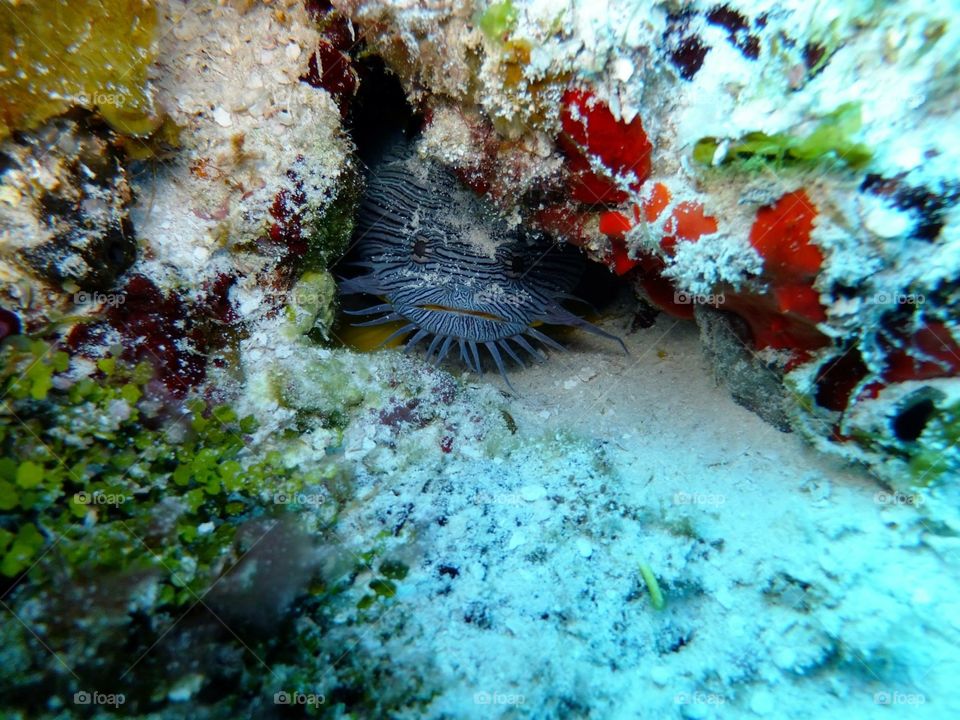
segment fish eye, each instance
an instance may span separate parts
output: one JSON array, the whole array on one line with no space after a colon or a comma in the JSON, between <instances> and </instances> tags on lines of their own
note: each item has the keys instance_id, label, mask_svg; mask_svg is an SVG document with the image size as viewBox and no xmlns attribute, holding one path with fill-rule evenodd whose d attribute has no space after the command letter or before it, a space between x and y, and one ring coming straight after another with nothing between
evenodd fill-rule
<instances>
[{"instance_id":1,"label":"fish eye","mask_svg":"<svg viewBox=\"0 0 960 720\"><path fill-rule=\"evenodd\" d=\"M427 241L421 237L417 237L413 243L412 254L411 253L412 258L415 262L422 263L426 262L428 253L428 248Z\"/></svg>"}]
</instances>

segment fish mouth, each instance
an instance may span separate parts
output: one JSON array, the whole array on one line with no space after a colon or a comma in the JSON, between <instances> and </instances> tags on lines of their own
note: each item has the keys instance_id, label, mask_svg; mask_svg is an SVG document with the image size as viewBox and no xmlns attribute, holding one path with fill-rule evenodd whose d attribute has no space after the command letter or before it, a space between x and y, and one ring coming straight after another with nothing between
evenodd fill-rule
<instances>
[{"instance_id":1,"label":"fish mouth","mask_svg":"<svg viewBox=\"0 0 960 720\"><path fill-rule=\"evenodd\" d=\"M443 312L457 315L466 316L489 320L503 323L510 322L505 318L483 311L452 307L434 304L417 305L419 309L435 312Z\"/></svg>"}]
</instances>

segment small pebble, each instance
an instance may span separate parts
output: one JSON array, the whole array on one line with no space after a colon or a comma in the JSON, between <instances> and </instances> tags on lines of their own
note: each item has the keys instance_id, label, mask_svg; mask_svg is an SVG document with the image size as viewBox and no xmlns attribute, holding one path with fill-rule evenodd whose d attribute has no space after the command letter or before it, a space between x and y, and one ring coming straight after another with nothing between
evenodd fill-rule
<instances>
[{"instance_id":1,"label":"small pebble","mask_svg":"<svg viewBox=\"0 0 960 720\"><path fill-rule=\"evenodd\" d=\"M178 680L168 692L168 698L174 702L183 702L191 699L202 687L205 679L203 675L196 673L185 676Z\"/></svg>"},{"instance_id":2,"label":"small pebble","mask_svg":"<svg viewBox=\"0 0 960 720\"><path fill-rule=\"evenodd\" d=\"M772 712L775 708L776 702L773 694L765 690L762 690L755 693L752 697L750 703L750 708L756 715L766 715Z\"/></svg>"},{"instance_id":3,"label":"small pebble","mask_svg":"<svg viewBox=\"0 0 960 720\"><path fill-rule=\"evenodd\" d=\"M591 543L584 538L578 538L576 541L577 550L581 557L588 558L593 554L593 547Z\"/></svg>"},{"instance_id":4,"label":"small pebble","mask_svg":"<svg viewBox=\"0 0 960 720\"><path fill-rule=\"evenodd\" d=\"M520 488L519 493L522 499L528 502L533 502L542 498L546 495L546 490L543 486L537 485L527 485Z\"/></svg>"},{"instance_id":5,"label":"small pebble","mask_svg":"<svg viewBox=\"0 0 960 720\"><path fill-rule=\"evenodd\" d=\"M11 206L15 207L19 205L21 198L21 193L15 188L11 186L5 185L0 188L0 202L3 202Z\"/></svg>"},{"instance_id":6,"label":"small pebble","mask_svg":"<svg viewBox=\"0 0 960 720\"><path fill-rule=\"evenodd\" d=\"M233 123L229 112L221 107L217 107L213 113L213 117L216 123L222 127L230 127Z\"/></svg>"},{"instance_id":7,"label":"small pebble","mask_svg":"<svg viewBox=\"0 0 960 720\"><path fill-rule=\"evenodd\" d=\"M725 588L721 588L714 592L714 598L724 608L730 610L735 604L735 600L731 592Z\"/></svg>"},{"instance_id":8,"label":"small pebble","mask_svg":"<svg viewBox=\"0 0 960 720\"><path fill-rule=\"evenodd\" d=\"M876 208L867 214L863 219L864 225L872 232L880 237L891 238L904 234L911 229L911 218L905 213L885 208Z\"/></svg>"},{"instance_id":9,"label":"small pebble","mask_svg":"<svg viewBox=\"0 0 960 720\"><path fill-rule=\"evenodd\" d=\"M669 681L672 675L670 669L665 666L657 666L651 669L650 676L651 680L658 686L665 686Z\"/></svg>"},{"instance_id":10,"label":"small pebble","mask_svg":"<svg viewBox=\"0 0 960 720\"><path fill-rule=\"evenodd\" d=\"M705 704L693 703L682 705L680 707L681 716L687 720L702 720L708 716L708 708Z\"/></svg>"},{"instance_id":11,"label":"small pebble","mask_svg":"<svg viewBox=\"0 0 960 720\"><path fill-rule=\"evenodd\" d=\"M630 79L634 72L634 67L632 62L626 58L621 57L614 61L613 66L613 75L620 81L625 82Z\"/></svg>"},{"instance_id":12,"label":"small pebble","mask_svg":"<svg viewBox=\"0 0 960 720\"><path fill-rule=\"evenodd\" d=\"M782 670L793 670L797 660L795 651L790 648L782 647L775 650L772 657L775 665Z\"/></svg>"}]
</instances>

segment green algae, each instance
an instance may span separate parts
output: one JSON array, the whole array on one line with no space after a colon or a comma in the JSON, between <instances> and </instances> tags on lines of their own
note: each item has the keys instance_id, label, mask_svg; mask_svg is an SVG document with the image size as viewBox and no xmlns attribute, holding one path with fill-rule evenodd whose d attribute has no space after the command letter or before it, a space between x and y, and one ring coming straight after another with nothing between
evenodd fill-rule
<instances>
[{"instance_id":1,"label":"green algae","mask_svg":"<svg viewBox=\"0 0 960 720\"><path fill-rule=\"evenodd\" d=\"M298 373L290 373L287 367L278 367L271 372L271 393L280 405L319 419L322 426L342 430L345 426L351 413L363 404L367 396L366 388L373 380L368 368L353 361L353 356L347 354L326 352L313 357L305 355Z\"/></svg>"},{"instance_id":2,"label":"green algae","mask_svg":"<svg viewBox=\"0 0 960 720\"><path fill-rule=\"evenodd\" d=\"M127 709L134 713L189 685L203 687L217 680L202 676L184 685L195 673L166 675L170 656L150 649L164 638L172 622L203 602L223 614L247 597L269 596L284 581L306 589L310 577L258 578L257 569L231 573L267 534L274 524L298 528L281 547L285 554L296 541L307 548L323 536L346 495L344 469L334 463L304 471L289 467L280 451L255 452L249 442L258 422L226 405L193 399L183 407L162 407L149 396L153 370L146 362L133 367L113 356L99 360L95 376L79 377L68 356L42 340L19 336L6 339L0 349L0 576L7 606L22 622L2 623L0 660L8 670L2 683L2 710L40 717L50 696L67 703L72 693L95 687L116 687L122 674ZM258 656L290 657L304 663L302 635L287 627L247 642ZM242 692L260 692L265 681L252 655L235 670L245 678ZM336 588L325 582L330 591L313 594L312 602L318 615ZM227 699L219 716L230 717L240 711L239 698ZM220 652L227 636L197 654ZM34 642L35 631L56 657ZM242 590L223 593L232 582ZM61 673L64 662L74 675ZM184 643L193 631L184 627Z\"/></svg>"},{"instance_id":3,"label":"green algae","mask_svg":"<svg viewBox=\"0 0 960 720\"><path fill-rule=\"evenodd\" d=\"M46 120L77 106L95 110L119 133L136 136L148 136L161 124L147 87L149 67L154 55L154 40L157 17L153 4L142 0L46 0L41 2L4 3L0 15L0 141L16 130L32 130Z\"/></svg>"},{"instance_id":4,"label":"green algae","mask_svg":"<svg viewBox=\"0 0 960 720\"><path fill-rule=\"evenodd\" d=\"M387 717L430 701L424 678L397 671L386 654L370 655L359 646L358 631L397 604L397 589L410 569L397 559L380 559L392 534L383 532L372 550L359 556L341 547L332 526L340 510L354 495L348 470L336 461L303 469L291 463L282 431L252 443L251 434L263 434L256 420L231 406L193 398L182 404L152 396L153 370L147 362L132 366L115 356L99 359L94 374L86 377L75 361L47 341L16 336L0 344L0 576L9 622L0 623L0 661L6 670L0 684L0 713L5 717L67 718L84 716L88 708L76 706L75 694L97 690L124 698L122 706L102 710L155 720L180 717L186 700L197 717L212 719L275 715L278 694L302 694L313 701L298 708L307 717ZM345 608L356 615L347 625L336 618ZM370 608L356 610L356 597L369 598ZM356 648L344 658L342 647Z\"/></svg>"},{"instance_id":5,"label":"green algae","mask_svg":"<svg viewBox=\"0 0 960 720\"><path fill-rule=\"evenodd\" d=\"M362 188L362 183L357 169L350 164L338 180L336 195L318 213L311 213L306 222L305 234L308 244L307 251L299 267L308 271L319 271L327 269L335 262L340 259L348 247L355 227L355 219Z\"/></svg>"},{"instance_id":6,"label":"green algae","mask_svg":"<svg viewBox=\"0 0 960 720\"><path fill-rule=\"evenodd\" d=\"M758 169L772 163L778 166L793 166L831 164L859 169L867 165L873 156L869 146L855 140L862 127L860 104L856 103L844 103L832 112L821 118L815 128L806 136L798 136L787 133L769 134L761 132L753 132L729 143L721 164L737 164ZM694 146L693 157L696 162L708 166L713 165L715 156L723 141L718 138L708 137L700 139Z\"/></svg>"},{"instance_id":7,"label":"green algae","mask_svg":"<svg viewBox=\"0 0 960 720\"><path fill-rule=\"evenodd\" d=\"M409 572L409 567L401 561L389 559L385 559L380 565L378 569L381 574L388 579L400 581L406 578Z\"/></svg>"},{"instance_id":8,"label":"green algae","mask_svg":"<svg viewBox=\"0 0 960 720\"><path fill-rule=\"evenodd\" d=\"M35 547L35 534L27 528L34 524L44 529L47 536L70 540L68 551L78 555L77 548L89 549L99 565L116 556L111 529L117 521L133 532L148 534L156 501L176 497L182 505L174 531L188 544L137 559L117 556L117 568L141 560L199 588L209 579L196 569L219 552L208 540L199 540L198 526L230 516L243 516L261 505L263 497L322 485L332 476L331 468L319 468L306 475L287 470L275 452L260 458L246 452L246 436L257 428L253 417L239 418L230 406L211 406L199 400L189 402L175 444L163 430L153 429L156 419L144 414L142 399L152 373L148 363L130 367L110 356L96 363L102 379L83 378L71 383L63 374L67 360L65 353L51 353L44 342L15 338L6 345L3 390L6 400L0 415L0 509L10 514L3 518L3 527L20 538L18 558L4 556L4 574L12 576L23 570L24 552ZM36 580L44 580L43 567L37 567Z\"/></svg>"},{"instance_id":9,"label":"green algae","mask_svg":"<svg viewBox=\"0 0 960 720\"><path fill-rule=\"evenodd\" d=\"M909 473L915 486L926 487L939 481L960 476L960 403L955 403L941 409L932 416L918 440L916 449L909 462Z\"/></svg>"},{"instance_id":10,"label":"green algae","mask_svg":"<svg viewBox=\"0 0 960 720\"><path fill-rule=\"evenodd\" d=\"M652 607L659 612L664 609L666 605L661 589L654 573L649 565L645 563L640 563L639 570L649 593Z\"/></svg>"},{"instance_id":11,"label":"green algae","mask_svg":"<svg viewBox=\"0 0 960 720\"><path fill-rule=\"evenodd\" d=\"M479 16L477 23L483 33L492 40L501 41L511 32L516 25L518 17L517 11L511 0L504 0L492 4Z\"/></svg>"},{"instance_id":12,"label":"green algae","mask_svg":"<svg viewBox=\"0 0 960 720\"><path fill-rule=\"evenodd\" d=\"M291 333L295 335L308 335L313 339L320 341L329 341L331 336L330 332L335 320L336 312L337 285L332 275L328 272L315 272L311 271L303 274L290 291L286 313Z\"/></svg>"}]
</instances>

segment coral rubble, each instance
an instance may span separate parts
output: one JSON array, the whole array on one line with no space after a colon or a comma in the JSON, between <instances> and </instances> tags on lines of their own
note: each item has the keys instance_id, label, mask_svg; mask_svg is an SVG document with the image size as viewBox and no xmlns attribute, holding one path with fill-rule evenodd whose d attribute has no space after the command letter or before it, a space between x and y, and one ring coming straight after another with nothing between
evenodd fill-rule
<instances>
[{"instance_id":1,"label":"coral rubble","mask_svg":"<svg viewBox=\"0 0 960 720\"><path fill-rule=\"evenodd\" d=\"M87 291L108 290L119 275L131 265L136 253L136 239L129 212L133 199L131 187L114 137L91 117L62 117L51 121L36 132L22 135L5 147L6 168L2 175L5 200L0 206L0 226L3 257L8 263L18 263L55 287L67 285Z\"/></svg>"}]
</instances>

